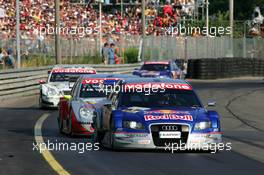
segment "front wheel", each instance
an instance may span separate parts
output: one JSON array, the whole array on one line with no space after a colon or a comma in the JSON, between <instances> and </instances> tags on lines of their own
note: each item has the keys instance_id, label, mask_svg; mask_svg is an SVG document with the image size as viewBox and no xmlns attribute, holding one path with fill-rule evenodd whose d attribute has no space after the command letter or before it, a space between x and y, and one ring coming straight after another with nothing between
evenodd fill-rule
<instances>
[{"instance_id":1,"label":"front wheel","mask_svg":"<svg viewBox=\"0 0 264 175\"><path fill-rule=\"evenodd\" d=\"M41 93L40 95L39 100L39 108L42 109L44 108L43 105L41 97Z\"/></svg>"},{"instance_id":2,"label":"front wheel","mask_svg":"<svg viewBox=\"0 0 264 175\"><path fill-rule=\"evenodd\" d=\"M113 137L114 131L114 122L112 119L110 123L110 128L108 134L109 132L108 144L110 149L114 149L114 135Z\"/></svg>"},{"instance_id":3,"label":"front wheel","mask_svg":"<svg viewBox=\"0 0 264 175\"><path fill-rule=\"evenodd\" d=\"M104 137L104 133L99 131L95 128L94 129L94 140L95 144L97 141L100 145L101 144Z\"/></svg>"},{"instance_id":4,"label":"front wheel","mask_svg":"<svg viewBox=\"0 0 264 175\"><path fill-rule=\"evenodd\" d=\"M71 115L72 116L70 111L70 115L68 119L68 134L71 136L73 136L72 125L72 119Z\"/></svg>"},{"instance_id":5,"label":"front wheel","mask_svg":"<svg viewBox=\"0 0 264 175\"><path fill-rule=\"evenodd\" d=\"M63 132L63 120L61 114L59 114L58 121L59 132L62 134Z\"/></svg>"}]
</instances>

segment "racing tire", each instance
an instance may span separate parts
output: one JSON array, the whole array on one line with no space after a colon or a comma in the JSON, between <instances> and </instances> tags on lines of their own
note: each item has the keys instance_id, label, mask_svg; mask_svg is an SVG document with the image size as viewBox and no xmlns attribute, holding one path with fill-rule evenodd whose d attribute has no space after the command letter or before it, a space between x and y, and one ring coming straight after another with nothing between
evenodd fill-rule
<instances>
[{"instance_id":1,"label":"racing tire","mask_svg":"<svg viewBox=\"0 0 264 175\"><path fill-rule=\"evenodd\" d=\"M104 133L99 131L98 130L95 126L94 129L94 141L93 139L94 143L97 143L102 144L102 142L104 138Z\"/></svg>"},{"instance_id":2,"label":"racing tire","mask_svg":"<svg viewBox=\"0 0 264 175\"><path fill-rule=\"evenodd\" d=\"M58 123L59 131L62 135L64 133L63 130L63 121L60 113L59 112Z\"/></svg>"},{"instance_id":3,"label":"racing tire","mask_svg":"<svg viewBox=\"0 0 264 175\"><path fill-rule=\"evenodd\" d=\"M109 148L113 150L115 150L114 143L114 139L113 135L114 129L113 131L114 126L114 122L111 118L110 126L109 135L109 141L108 139L109 143Z\"/></svg>"},{"instance_id":4,"label":"racing tire","mask_svg":"<svg viewBox=\"0 0 264 175\"><path fill-rule=\"evenodd\" d=\"M72 111L70 112L70 116L68 120L69 120L68 125L68 135L72 137L74 136L73 132L72 131L72 119L71 115Z\"/></svg>"},{"instance_id":5,"label":"racing tire","mask_svg":"<svg viewBox=\"0 0 264 175\"><path fill-rule=\"evenodd\" d=\"M43 105L41 97L41 93L39 99L39 108L41 109L45 109L45 107Z\"/></svg>"}]
</instances>

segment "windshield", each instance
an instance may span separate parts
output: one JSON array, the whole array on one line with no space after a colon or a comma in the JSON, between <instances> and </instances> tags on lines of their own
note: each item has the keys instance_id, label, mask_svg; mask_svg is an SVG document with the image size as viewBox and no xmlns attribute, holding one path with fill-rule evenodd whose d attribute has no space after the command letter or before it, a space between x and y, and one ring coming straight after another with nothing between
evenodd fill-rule
<instances>
[{"instance_id":1,"label":"windshield","mask_svg":"<svg viewBox=\"0 0 264 175\"><path fill-rule=\"evenodd\" d=\"M201 107L201 105L197 97L193 91L187 90L178 90L166 89L165 93L164 91L160 92L152 93L149 95L143 94L145 93L135 92L125 92L121 95L120 99L121 98L119 106L124 107L130 107L134 106L141 107Z\"/></svg>"},{"instance_id":2,"label":"windshield","mask_svg":"<svg viewBox=\"0 0 264 175\"><path fill-rule=\"evenodd\" d=\"M50 82L74 82L78 79L81 74L73 73L75 74L69 73L52 73L50 78Z\"/></svg>"},{"instance_id":3,"label":"windshield","mask_svg":"<svg viewBox=\"0 0 264 175\"><path fill-rule=\"evenodd\" d=\"M142 66L141 70L154 71L164 71L169 70L169 64L146 64Z\"/></svg>"},{"instance_id":4,"label":"windshield","mask_svg":"<svg viewBox=\"0 0 264 175\"><path fill-rule=\"evenodd\" d=\"M80 93L80 98L93 98L106 97L106 94L103 89L99 84L82 84L81 90Z\"/></svg>"}]
</instances>

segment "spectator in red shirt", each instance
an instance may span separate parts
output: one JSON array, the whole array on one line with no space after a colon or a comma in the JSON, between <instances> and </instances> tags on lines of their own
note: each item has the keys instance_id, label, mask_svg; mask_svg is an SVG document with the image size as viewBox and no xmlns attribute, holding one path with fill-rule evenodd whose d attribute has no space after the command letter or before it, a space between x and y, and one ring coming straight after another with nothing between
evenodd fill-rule
<instances>
[{"instance_id":1,"label":"spectator in red shirt","mask_svg":"<svg viewBox=\"0 0 264 175\"><path fill-rule=\"evenodd\" d=\"M168 1L167 1L164 6L163 9L164 15L165 17L167 13L168 14L171 16L173 15L173 9L171 5L170 5Z\"/></svg>"}]
</instances>

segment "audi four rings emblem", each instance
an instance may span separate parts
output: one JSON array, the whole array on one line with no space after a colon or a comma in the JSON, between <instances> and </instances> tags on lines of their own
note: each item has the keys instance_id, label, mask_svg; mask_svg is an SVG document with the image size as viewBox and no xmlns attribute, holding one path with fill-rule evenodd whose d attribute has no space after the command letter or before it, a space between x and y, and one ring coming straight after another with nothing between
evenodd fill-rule
<instances>
[{"instance_id":1,"label":"audi four rings emblem","mask_svg":"<svg viewBox=\"0 0 264 175\"><path fill-rule=\"evenodd\" d=\"M178 126L174 125L163 125L162 128L162 130L169 131L174 131L178 130Z\"/></svg>"}]
</instances>

